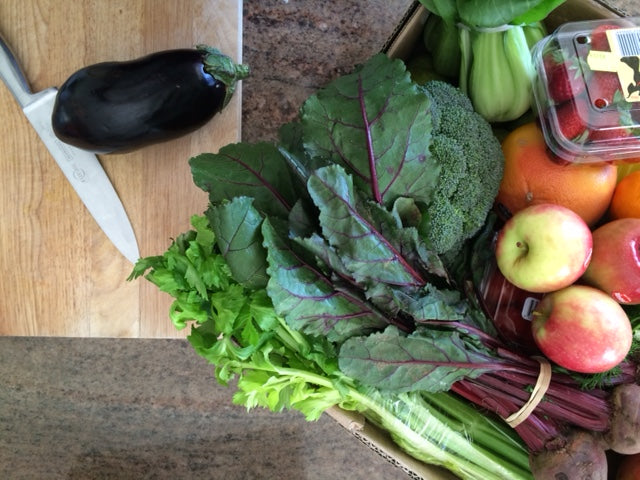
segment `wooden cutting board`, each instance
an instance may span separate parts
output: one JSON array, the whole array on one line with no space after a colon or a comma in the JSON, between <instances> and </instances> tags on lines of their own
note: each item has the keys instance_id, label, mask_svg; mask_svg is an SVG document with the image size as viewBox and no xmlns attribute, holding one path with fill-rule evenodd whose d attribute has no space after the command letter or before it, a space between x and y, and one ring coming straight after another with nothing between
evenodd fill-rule
<instances>
[{"instance_id":1,"label":"wooden cutting board","mask_svg":"<svg viewBox=\"0 0 640 480\"><path fill-rule=\"evenodd\" d=\"M169 299L146 280L126 281L133 267L111 244L80 201L5 86L0 86L0 335L149 338L185 336L187 332L178 332L168 320ZM189 47L202 43L217 47L237 61L241 61L242 1L232 0L1 0L0 5L0 30L18 58L34 91L61 84L78 68L101 61L133 59L159 50ZM189 217L206 209L206 194L193 185L187 161L191 156L204 152L216 152L221 146L240 140L241 97L239 89L232 102L206 125L188 136L125 154L103 155L99 157L126 209L137 237L141 256L157 255L164 252L173 238L189 228Z\"/></svg>"}]
</instances>

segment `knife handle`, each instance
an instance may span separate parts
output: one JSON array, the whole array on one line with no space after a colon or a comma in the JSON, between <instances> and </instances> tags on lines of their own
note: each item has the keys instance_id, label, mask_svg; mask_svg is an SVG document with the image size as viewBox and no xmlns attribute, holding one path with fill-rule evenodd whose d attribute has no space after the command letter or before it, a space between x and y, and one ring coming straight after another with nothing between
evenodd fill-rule
<instances>
[{"instance_id":1,"label":"knife handle","mask_svg":"<svg viewBox=\"0 0 640 480\"><path fill-rule=\"evenodd\" d=\"M32 94L30 87L26 79L16 58L0 33L0 77L7 86L21 107L26 106L30 101Z\"/></svg>"}]
</instances>

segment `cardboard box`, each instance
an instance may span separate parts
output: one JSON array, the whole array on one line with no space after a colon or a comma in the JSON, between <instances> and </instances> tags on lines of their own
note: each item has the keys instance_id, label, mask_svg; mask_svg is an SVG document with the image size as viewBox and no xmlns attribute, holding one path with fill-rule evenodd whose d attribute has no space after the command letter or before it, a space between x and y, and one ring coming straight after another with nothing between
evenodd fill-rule
<instances>
[{"instance_id":1,"label":"cardboard box","mask_svg":"<svg viewBox=\"0 0 640 480\"><path fill-rule=\"evenodd\" d=\"M428 465L408 455L397 446L386 432L369 422L360 414L333 407L326 412L348 431L361 441L415 480L454 480L459 478L447 470L433 465ZM414 2L407 11L400 23L383 46L382 51L393 58L407 59L415 48L416 42L421 41L422 31L429 13L419 2ZM550 33L563 23L580 20L592 20L624 16L623 12L601 0L567 0L562 5L554 10L545 21L545 25Z\"/></svg>"}]
</instances>

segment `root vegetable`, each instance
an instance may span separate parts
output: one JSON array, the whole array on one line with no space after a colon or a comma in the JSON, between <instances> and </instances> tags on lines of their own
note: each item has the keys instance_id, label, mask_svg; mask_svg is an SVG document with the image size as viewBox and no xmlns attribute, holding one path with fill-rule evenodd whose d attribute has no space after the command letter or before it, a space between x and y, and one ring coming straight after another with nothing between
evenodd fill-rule
<instances>
[{"instance_id":1,"label":"root vegetable","mask_svg":"<svg viewBox=\"0 0 640 480\"><path fill-rule=\"evenodd\" d=\"M628 383L614 388L611 394L610 401L612 409L610 427L609 431L605 434L605 438L612 450L618 453L630 455L640 453L640 385L633 383Z\"/></svg>"},{"instance_id":2,"label":"root vegetable","mask_svg":"<svg viewBox=\"0 0 640 480\"><path fill-rule=\"evenodd\" d=\"M535 479L546 480L551 479L574 480L608 480L608 466L605 448L601 438L594 433L582 430L577 430L568 435L567 443L556 449L544 450L530 456L530 467Z\"/></svg>"},{"instance_id":3,"label":"root vegetable","mask_svg":"<svg viewBox=\"0 0 640 480\"><path fill-rule=\"evenodd\" d=\"M615 480L637 480L640 476L640 454L624 456L617 470Z\"/></svg>"}]
</instances>

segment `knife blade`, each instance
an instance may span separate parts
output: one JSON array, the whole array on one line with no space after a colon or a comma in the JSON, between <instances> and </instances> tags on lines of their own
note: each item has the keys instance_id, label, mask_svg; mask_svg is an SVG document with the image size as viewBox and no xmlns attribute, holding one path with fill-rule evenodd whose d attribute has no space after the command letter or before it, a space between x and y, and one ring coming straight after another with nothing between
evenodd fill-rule
<instances>
[{"instance_id":1,"label":"knife blade","mask_svg":"<svg viewBox=\"0 0 640 480\"><path fill-rule=\"evenodd\" d=\"M119 197L96 155L64 143L57 138L52 130L51 117L57 92L55 86L33 93L14 55L0 33L0 77L13 95L27 118L94 219L109 239L126 259L134 264L140 257L136 237L130 221Z\"/></svg>"}]
</instances>

